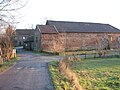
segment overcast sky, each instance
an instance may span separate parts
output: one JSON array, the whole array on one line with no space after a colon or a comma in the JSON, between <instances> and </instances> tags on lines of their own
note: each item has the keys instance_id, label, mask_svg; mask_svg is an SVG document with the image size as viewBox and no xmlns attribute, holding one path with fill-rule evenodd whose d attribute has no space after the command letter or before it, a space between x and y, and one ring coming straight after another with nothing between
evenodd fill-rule
<instances>
[{"instance_id":1,"label":"overcast sky","mask_svg":"<svg viewBox=\"0 0 120 90\"><path fill-rule=\"evenodd\" d=\"M17 21L19 22L17 26L17 28L30 28L33 24L34 28L36 24L44 24L45 20L53 20L66 21L70 21L87 22L103 23L107 23L112 25L120 29L120 0L29 0L28 4L23 8L19 11L20 15L21 18L18 18Z\"/></svg>"}]
</instances>

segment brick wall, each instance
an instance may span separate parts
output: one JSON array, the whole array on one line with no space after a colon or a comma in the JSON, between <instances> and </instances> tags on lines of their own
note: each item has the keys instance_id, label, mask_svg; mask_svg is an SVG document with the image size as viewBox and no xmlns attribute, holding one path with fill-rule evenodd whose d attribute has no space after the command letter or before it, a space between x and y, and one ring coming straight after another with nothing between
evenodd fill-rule
<instances>
[{"instance_id":1,"label":"brick wall","mask_svg":"<svg viewBox=\"0 0 120 90\"><path fill-rule=\"evenodd\" d=\"M66 49L67 51L72 50L80 50L84 49L82 50L89 49L95 49L98 41L101 41L99 40L102 34L90 33L67 33L66 36Z\"/></svg>"},{"instance_id":2,"label":"brick wall","mask_svg":"<svg viewBox=\"0 0 120 90\"><path fill-rule=\"evenodd\" d=\"M107 36L108 40L109 38L110 47L113 48L114 46L114 48L118 47L116 46L115 45L117 41L117 39L120 35L120 34L117 34L113 33L115 34L110 33L106 34L108 33L60 33L56 34L42 34L41 39L41 47L43 51L53 52L57 52L73 50L87 50L102 48L102 38L106 36Z\"/></svg>"},{"instance_id":3,"label":"brick wall","mask_svg":"<svg viewBox=\"0 0 120 90\"><path fill-rule=\"evenodd\" d=\"M82 50L80 49L84 50L88 49L87 50L102 48L101 49L105 48L101 45L103 44L102 41L103 43L102 39L106 36L107 40L108 39L110 46L110 48L117 48L118 43L117 45L118 40L117 42L119 35L120 37L120 34L114 33L67 33L66 36L66 50Z\"/></svg>"},{"instance_id":4,"label":"brick wall","mask_svg":"<svg viewBox=\"0 0 120 90\"><path fill-rule=\"evenodd\" d=\"M111 48L116 48L120 47L120 44L118 40L118 37L120 37L120 34L116 34L118 33L114 34L110 33L108 35L110 43Z\"/></svg>"},{"instance_id":5,"label":"brick wall","mask_svg":"<svg viewBox=\"0 0 120 90\"><path fill-rule=\"evenodd\" d=\"M59 43L58 34L42 34L41 37L41 48L43 51L54 52L58 52L56 51L60 49L57 48L60 48L59 45L60 47Z\"/></svg>"}]
</instances>

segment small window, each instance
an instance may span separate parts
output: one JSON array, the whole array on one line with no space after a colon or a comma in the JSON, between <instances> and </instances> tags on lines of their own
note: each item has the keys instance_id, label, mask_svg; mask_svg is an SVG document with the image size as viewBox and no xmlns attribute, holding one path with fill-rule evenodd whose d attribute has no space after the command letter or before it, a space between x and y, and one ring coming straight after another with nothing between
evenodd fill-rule
<instances>
[{"instance_id":1,"label":"small window","mask_svg":"<svg viewBox=\"0 0 120 90\"><path fill-rule=\"evenodd\" d=\"M36 44L38 41L38 37L36 37Z\"/></svg>"},{"instance_id":2,"label":"small window","mask_svg":"<svg viewBox=\"0 0 120 90\"><path fill-rule=\"evenodd\" d=\"M22 38L25 39L25 37Z\"/></svg>"}]
</instances>

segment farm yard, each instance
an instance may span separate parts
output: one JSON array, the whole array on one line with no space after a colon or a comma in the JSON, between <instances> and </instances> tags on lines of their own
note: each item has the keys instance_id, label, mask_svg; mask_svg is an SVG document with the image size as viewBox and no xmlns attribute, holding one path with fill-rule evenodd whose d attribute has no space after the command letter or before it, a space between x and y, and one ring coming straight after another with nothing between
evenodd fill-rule
<instances>
[{"instance_id":1,"label":"farm yard","mask_svg":"<svg viewBox=\"0 0 120 90\"><path fill-rule=\"evenodd\" d=\"M0 62L0 90L120 90L120 26L120 22L119 18L120 12L118 11L120 8L120 0L98 0L100 1L92 0L58 0L40 0L36 1L30 0L0 0Z\"/></svg>"},{"instance_id":2,"label":"farm yard","mask_svg":"<svg viewBox=\"0 0 120 90\"><path fill-rule=\"evenodd\" d=\"M69 66L71 70L75 73L78 79L79 84L81 85L83 90L120 90L120 58L92 58L90 59L84 59L76 61L72 61ZM71 81L69 79L59 72L58 63L59 62L53 62L49 65L51 73L51 74L56 90L61 90L59 89L68 90L75 90L72 88ZM63 82L62 83L62 84L59 83Z\"/></svg>"}]
</instances>

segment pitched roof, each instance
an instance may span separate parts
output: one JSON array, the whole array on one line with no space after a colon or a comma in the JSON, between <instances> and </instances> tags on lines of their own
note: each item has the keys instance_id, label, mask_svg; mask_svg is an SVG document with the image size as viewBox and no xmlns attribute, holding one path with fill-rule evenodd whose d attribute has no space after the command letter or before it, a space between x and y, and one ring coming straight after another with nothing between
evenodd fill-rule
<instances>
[{"instance_id":1,"label":"pitched roof","mask_svg":"<svg viewBox=\"0 0 120 90\"><path fill-rule=\"evenodd\" d=\"M58 33L54 26L48 25L37 25L41 33L47 34L52 33Z\"/></svg>"},{"instance_id":2,"label":"pitched roof","mask_svg":"<svg viewBox=\"0 0 120 90\"><path fill-rule=\"evenodd\" d=\"M34 35L34 29L16 29L16 35Z\"/></svg>"},{"instance_id":3,"label":"pitched roof","mask_svg":"<svg viewBox=\"0 0 120 90\"><path fill-rule=\"evenodd\" d=\"M109 32L116 33L120 33L120 30L108 24L95 23L81 22L76 22L62 21L56 21L48 20L46 23L46 25L54 25L57 29L59 32Z\"/></svg>"}]
</instances>

